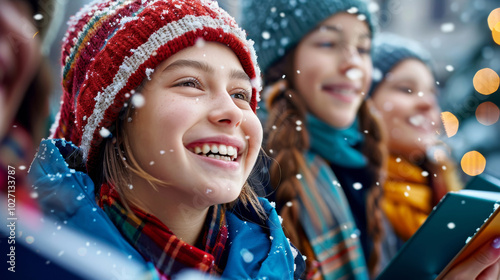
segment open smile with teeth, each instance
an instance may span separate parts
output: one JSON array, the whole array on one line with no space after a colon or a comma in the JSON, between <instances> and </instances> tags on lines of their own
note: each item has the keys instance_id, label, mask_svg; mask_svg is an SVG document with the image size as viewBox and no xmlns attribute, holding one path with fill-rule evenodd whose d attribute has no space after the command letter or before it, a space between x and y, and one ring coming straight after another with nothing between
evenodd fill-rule
<instances>
[{"instance_id":1,"label":"open smile with teeth","mask_svg":"<svg viewBox=\"0 0 500 280\"><path fill-rule=\"evenodd\" d=\"M323 90L345 96L354 95L358 93L353 89L340 87L328 86L323 86Z\"/></svg>"},{"instance_id":2,"label":"open smile with teeth","mask_svg":"<svg viewBox=\"0 0 500 280\"><path fill-rule=\"evenodd\" d=\"M196 146L189 149L192 152L199 155L220 160L227 161L234 161L237 159L238 149L232 146L220 144L201 144L198 146Z\"/></svg>"},{"instance_id":3,"label":"open smile with teeth","mask_svg":"<svg viewBox=\"0 0 500 280\"><path fill-rule=\"evenodd\" d=\"M414 115L416 116L411 116L409 119L409 121L413 126L418 127L424 126L424 124L426 124L427 119L422 115Z\"/></svg>"}]
</instances>

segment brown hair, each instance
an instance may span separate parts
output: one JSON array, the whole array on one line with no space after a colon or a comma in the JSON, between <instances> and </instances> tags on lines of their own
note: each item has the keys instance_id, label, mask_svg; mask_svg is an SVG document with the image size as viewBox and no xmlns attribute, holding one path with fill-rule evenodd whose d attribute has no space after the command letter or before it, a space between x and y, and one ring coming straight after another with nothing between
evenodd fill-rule
<instances>
[{"instance_id":1,"label":"brown hair","mask_svg":"<svg viewBox=\"0 0 500 280\"><path fill-rule=\"evenodd\" d=\"M102 158L102 168L97 168L97 170L102 170L102 174L95 174L94 177L100 188L101 183L106 182L114 186L120 197L121 202L128 211L132 213L130 206L138 207L144 209L144 207L141 207L142 202L134 198L128 186L131 185L132 173L147 181L155 191L158 186L166 185L164 182L150 174L142 168L136 159L133 152L130 148L129 138L126 123L133 114L135 110L132 106L127 105L121 115L116 121L114 130L116 134L113 138L105 140ZM257 196L247 181L244 185L240 194L237 200L223 205L227 209L231 209L240 200L246 207L251 206L260 218L265 219L266 216L265 211L259 202ZM100 193L96 191L98 197Z\"/></svg>"},{"instance_id":2,"label":"brown hair","mask_svg":"<svg viewBox=\"0 0 500 280\"><path fill-rule=\"evenodd\" d=\"M296 130L298 120L304 124L307 110L297 97L294 89L293 72L293 60L295 53L295 48L268 70L264 79L270 90L266 94L266 106L269 112L268 120L264 126L265 143L266 150L275 160L270 169L270 176L271 184L276 192L276 202L279 209L289 201L293 200L301 186L300 182L296 179L296 175L301 171L309 184L314 184L313 174L307 168L303 154L309 147L309 137L307 129L304 125L301 131ZM382 224L382 210L379 205L382 192L382 186L387 155L385 146L383 131L380 127L380 118L375 114L370 100L364 100L358 112L361 131L369 131L365 135L363 154L367 157L370 169L374 175L374 181L367 197L367 215L372 218L367 219L368 232L373 241L374 247L369 259L368 268L372 276L378 274L381 251L381 244L383 235ZM303 241L298 240L301 229L298 221L287 221L293 228L286 228L287 233L292 241L303 251L313 253L309 248L300 248ZM292 220L298 217L290 207L284 207L283 211L289 211Z\"/></svg>"}]
</instances>

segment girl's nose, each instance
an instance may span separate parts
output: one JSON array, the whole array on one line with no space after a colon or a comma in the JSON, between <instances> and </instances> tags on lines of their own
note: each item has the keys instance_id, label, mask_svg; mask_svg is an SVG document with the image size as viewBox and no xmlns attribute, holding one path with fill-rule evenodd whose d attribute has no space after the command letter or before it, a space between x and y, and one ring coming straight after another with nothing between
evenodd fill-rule
<instances>
[{"instance_id":1,"label":"girl's nose","mask_svg":"<svg viewBox=\"0 0 500 280\"><path fill-rule=\"evenodd\" d=\"M243 113L241 109L234 102L233 98L226 92L222 92L216 95L218 96L212 100L212 109L209 114L209 118L210 122L219 126L237 127L241 124L243 117Z\"/></svg>"},{"instance_id":2,"label":"girl's nose","mask_svg":"<svg viewBox=\"0 0 500 280\"><path fill-rule=\"evenodd\" d=\"M362 60L360 55L358 51L355 47L351 46L343 46L342 51L341 55L342 55L340 67L341 67L342 72L346 72L351 69L356 68L360 68L362 64Z\"/></svg>"}]
</instances>

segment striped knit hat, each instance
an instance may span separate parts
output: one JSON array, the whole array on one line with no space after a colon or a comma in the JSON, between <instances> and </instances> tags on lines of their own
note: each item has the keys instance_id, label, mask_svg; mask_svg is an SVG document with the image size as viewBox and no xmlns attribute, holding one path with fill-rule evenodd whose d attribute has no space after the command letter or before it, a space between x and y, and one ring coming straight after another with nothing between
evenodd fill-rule
<instances>
[{"instance_id":1,"label":"striped knit hat","mask_svg":"<svg viewBox=\"0 0 500 280\"><path fill-rule=\"evenodd\" d=\"M63 40L62 55L62 78L63 94L61 107L51 131L51 138L64 138L74 143L80 147L89 172L96 168L99 158L102 141L117 118L124 105L136 89L157 65L182 49L192 46L201 38L206 41L220 42L231 48L237 56L245 72L252 80L253 91L251 106L255 112L259 92L261 88L260 71L257 65L253 42L247 40L245 32L238 27L234 19L218 6L217 1L205 0L100 0L86 6L70 19L68 30Z\"/></svg>"},{"instance_id":2,"label":"striped knit hat","mask_svg":"<svg viewBox=\"0 0 500 280\"><path fill-rule=\"evenodd\" d=\"M247 31L250 38L255 41L255 46L258 56L259 63L264 72L298 44L306 34L310 32L322 22L332 15L342 12L350 13L357 15L359 20L366 21L372 34L375 32L376 18L371 14L368 0L316 0L312 1L302 0L242 0L243 11L247 11L242 14L241 26Z\"/></svg>"}]
</instances>

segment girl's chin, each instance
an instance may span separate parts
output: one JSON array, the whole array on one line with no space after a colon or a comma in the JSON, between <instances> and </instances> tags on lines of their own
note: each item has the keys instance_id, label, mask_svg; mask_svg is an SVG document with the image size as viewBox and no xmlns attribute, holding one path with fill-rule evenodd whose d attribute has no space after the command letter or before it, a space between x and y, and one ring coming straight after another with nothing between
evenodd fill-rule
<instances>
[{"instance_id":1,"label":"girl's chin","mask_svg":"<svg viewBox=\"0 0 500 280\"><path fill-rule=\"evenodd\" d=\"M219 186L221 187L213 188L209 187L204 190L203 198L206 202L206 206L210 206L218 204L224 204L234 202L239 196L243 188L231 187L225 187Z\"/></svg>"}]
</instances>

